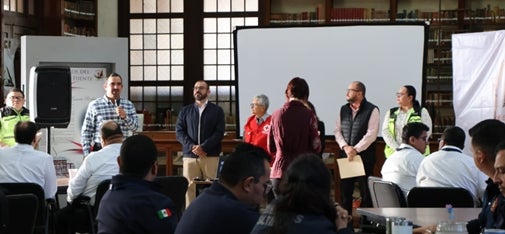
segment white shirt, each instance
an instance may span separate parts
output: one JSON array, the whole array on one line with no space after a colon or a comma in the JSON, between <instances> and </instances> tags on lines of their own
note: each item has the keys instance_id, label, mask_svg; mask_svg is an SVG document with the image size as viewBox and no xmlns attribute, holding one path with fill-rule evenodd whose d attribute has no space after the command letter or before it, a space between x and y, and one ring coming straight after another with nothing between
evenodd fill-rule
<instances>
[{"instance_id":1,"label":"white shirt","mask_svg":"<svg viewBox=\"0 0 505 234\"><path fill-rule=\"evenodd\" d=\"M67 191L67 201L70 202L81 194L91 198L90 202L92 206L94 204L97 186L100 182L106 179L111 179L112 176L119 173L119 167L117 161L120 151L121 143L117 143L108 145L96 152L91 152L84 160L82 164L79 168L75 176L69 181L69 185Z\"/></svg>"},{"instance_id":2,"label":"white shirt","mask_svg":"<svg viewBox=\"0 0 505 234\"><path fill-rule=\"evenodd\" d=\"M424 158L424 157L418 150L407 144L402 143L399 148L400 150L395 151L390 157L386 159L381 170L383 180L394 182L396 184L401 188L406 198L408 193L412 188L416 186L416 176L420 165Z\"/></svg>"},{"instance_id":3,"label":"white shirt","mask_svg":"<svg viewBox=\"0 0 505 234\"><path fill-rule=\"evenodd\" d=\"M462 152L458 147L448 145L443 147L438 151L431 154L423 160L419 168L416 179L417 183L417 186L432 187L459 187L467 189L473 196L475 201L482 197L486 186L486 181L488 177L479 170L475 165L472 157L464 154Z\"/></svg>"},{"instance_id":4,"label":"white shirt","mask_svg":"<svg viewBox=\"0 0 505 234\"><path fill-rule=\"evenodd\" d=\"M4 183L23 182L29 182L39 184L44 190L45 198L54 198L57 190L56 174L52 156L42 151L35 150L32 145L24 144L15 144L14 146L0 149L0 182Z\"/></svg>"}]
</instances>

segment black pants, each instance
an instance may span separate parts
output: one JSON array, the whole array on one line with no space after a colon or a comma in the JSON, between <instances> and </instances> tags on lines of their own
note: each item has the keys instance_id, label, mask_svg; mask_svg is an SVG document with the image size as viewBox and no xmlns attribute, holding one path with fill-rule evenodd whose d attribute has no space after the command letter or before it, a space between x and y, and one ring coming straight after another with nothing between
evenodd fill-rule
<instances>
[{"instance_id":1,"label":"black pants","mask_svg":"<svg viewBox=\"0 0 505 234\"><path fill-rule=\"evenodd\" d=\"M361 202L361 207L372 207L372 201L370 197L370 194L367 181L369 176L373 174L373 170L374 164L370 163L364 163L365 176L355 177L341 180L340 183L341 201L343 209L344 208L352 215L352 208L354 187L356 182L359 184L360 195L362 199Z\"/></svg>"}]
</instances>

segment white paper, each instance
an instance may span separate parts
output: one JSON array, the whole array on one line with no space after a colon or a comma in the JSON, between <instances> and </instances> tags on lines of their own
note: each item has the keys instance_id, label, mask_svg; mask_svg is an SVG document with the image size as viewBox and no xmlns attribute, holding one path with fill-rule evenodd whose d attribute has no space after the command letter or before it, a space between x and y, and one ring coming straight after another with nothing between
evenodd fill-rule
<instances>
[{"instance_id":1,"label":"white paper","mask_svg":"<svg viewBox=\"0 0 505 234\"><path fill-rule=\"evenodd\" d=\"M360 155L358 155L354 157L352 161L351 160L350 162L348 158L339 158L337 159L337 163L339 168L340 178L343 179L361 176L364 176L365 174L364 166Z\"/></svg>"}]
</instances>

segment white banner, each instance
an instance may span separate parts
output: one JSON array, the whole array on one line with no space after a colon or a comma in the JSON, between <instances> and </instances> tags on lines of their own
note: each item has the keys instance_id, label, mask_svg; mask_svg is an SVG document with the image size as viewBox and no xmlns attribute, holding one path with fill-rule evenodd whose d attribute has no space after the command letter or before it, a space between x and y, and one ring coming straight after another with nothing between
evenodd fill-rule
<instances>
[{"instance_id":1,"label":"white banner","mask_svg":"<svg viewBox=\"0 0 505 234\"><path fill-rule=\"evenodd\" d=\"M491 118L500 120L505 122L505 38L505 31L496 31L476 33L452 34L453 79L453 97L456 125L467 130L482 120ZM466 150L470 149L468 142Z\"/></svg>"}]
</instances>

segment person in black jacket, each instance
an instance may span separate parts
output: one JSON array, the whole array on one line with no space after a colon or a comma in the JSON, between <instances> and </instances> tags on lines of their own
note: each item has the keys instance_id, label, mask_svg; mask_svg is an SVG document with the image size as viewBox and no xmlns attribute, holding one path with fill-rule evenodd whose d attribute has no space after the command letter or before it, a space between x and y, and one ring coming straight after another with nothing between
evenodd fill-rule
<instances>
[{"instance_id":1,"label":"person in black jacket","mask_svg":"<svg viewBox=\"0 0 505 234\"><path fill-rule=\"evenodd\" d=\"M311 153L299 155L287 169L282 179L278 198L270 203L262 214L250 234L266 234L273 233L296 234L308 233L329 234L344 234L353 233L352 229L348 227L351 217L348 212L339 205L334 203L330 197L331 187L331 178L330 173L322 159L315 154Z\"/></svg>"},{"instance_id":2,"label":"person in black jacket","mask_svg":"<svg viewBox=\"0 0 505 234\"><path fill-rule=\"evenodd\" d=\"M195 99L195 103L184 106L179 114L176 125L176 138L182 144L183 150L183 176L187 178L189 182L189 186L186 195L186 208L194 200L196 192L196 184L192 183L194 178L209 179L215 179L217 175L219 156L221 152L221 141L224 136L225 127L224 112L221 107L208 101L208 96L211 92L208 85L205 81L201 80L195 83L193 90L193 95Z\"/></svg>"},{"instance_id":3,"label":"person in black jacket","mask_svg":"<svg viewBox=\"0 0 505 234\"><path fill-rule=\"evenodd\" d=\"M148 137L144 135L134 135L126 139L122 144L118 161L120 174L112 177L110 188L104 195L100 203L97 216L98 228L98 233L165 233L169 234L174 233L177 223L177 218L175 210L175 205L169 197L161 193L158 186L153 182L157 174L158 167L157 162L158 151L153 141Z\"/></svg>"}]
</instances>

